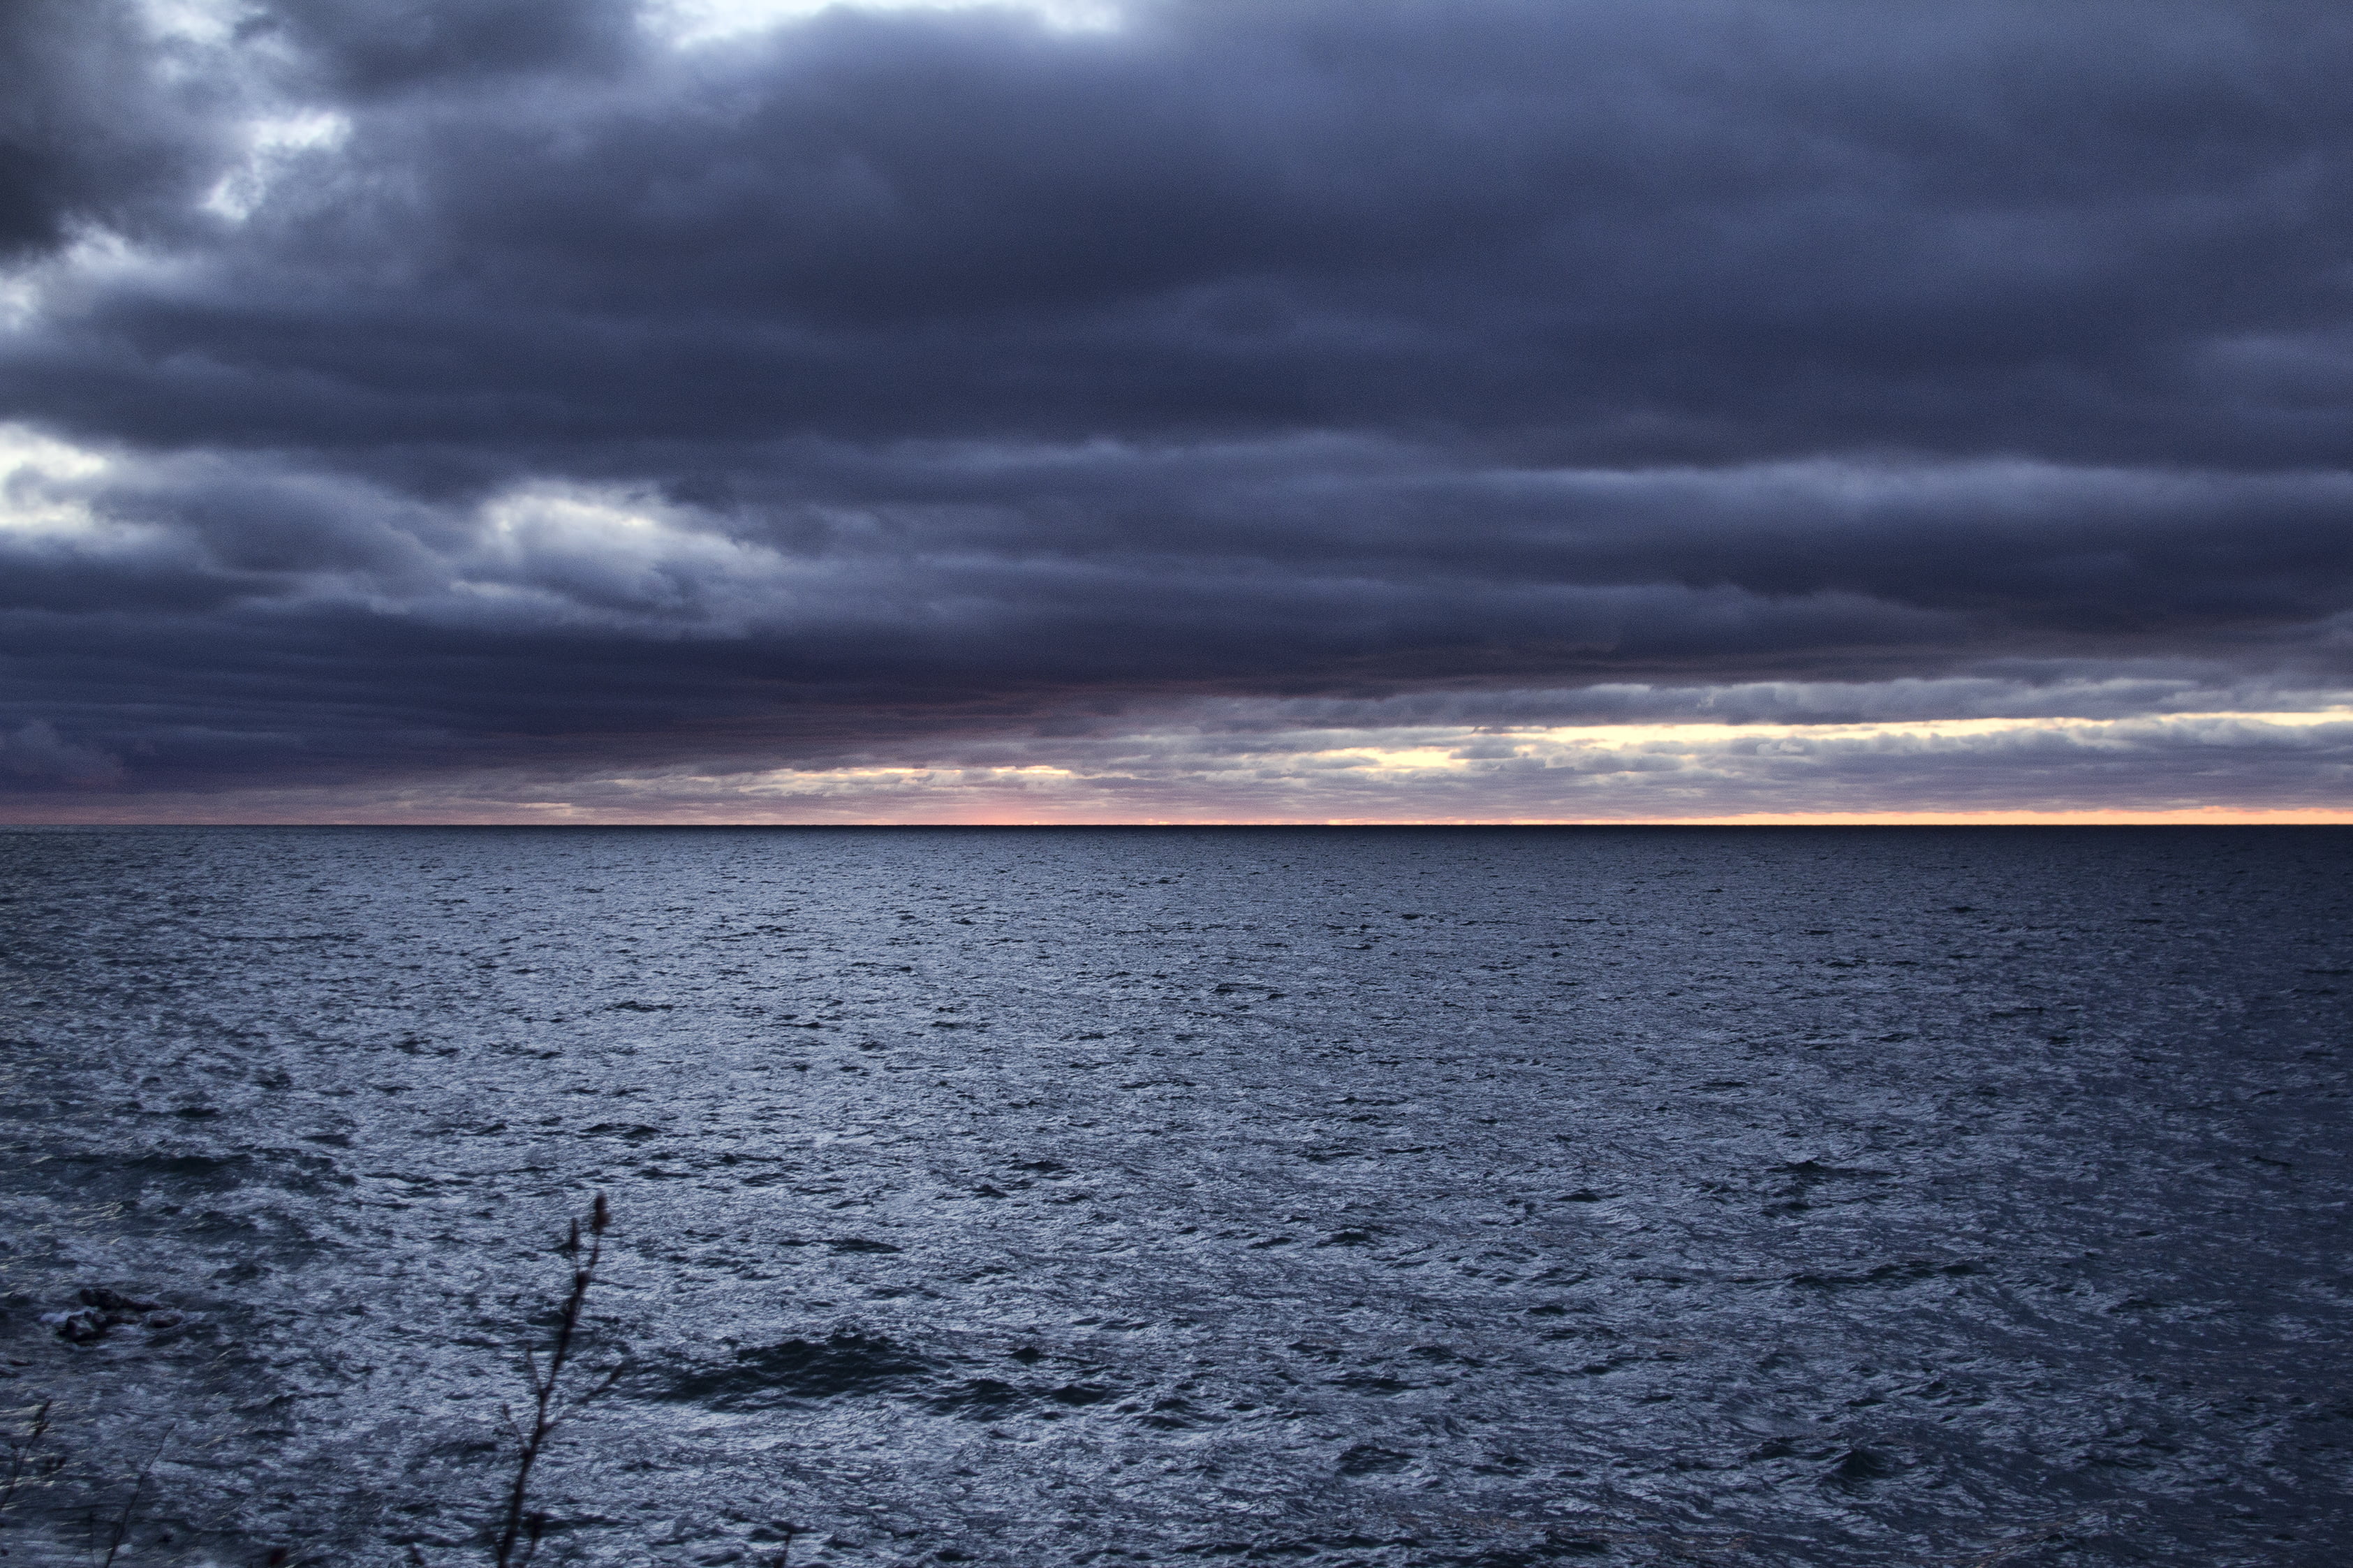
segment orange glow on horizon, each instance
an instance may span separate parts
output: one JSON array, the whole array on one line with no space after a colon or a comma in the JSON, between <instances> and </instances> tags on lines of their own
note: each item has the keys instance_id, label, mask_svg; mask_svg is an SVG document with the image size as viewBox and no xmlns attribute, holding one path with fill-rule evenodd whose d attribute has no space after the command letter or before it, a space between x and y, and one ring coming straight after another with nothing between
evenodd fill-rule
<instances>
[{"instance_id":1,"label":"orange glow on horizon","mask_svg":"<svg viewBox=\"0 0 2353 1568\"><path fill-rule=\"evenodd\" d=\"M1079 810L1058 814L971 807L930 813L750 815L717 809L659 812L613 810L556 803L523 803L450 806L320 808L257 812L250 804L174 813L110 812L94 805L79 811L51 808L37 817L0 813L0 827L353 826L929 827L1558 826L2353 826L2353 807L2252 808L2220 805L2160 810L2010 808L1970 811L1791 812L1677 816L1650 815L1543 817L1366 816L1351 817L1189 814L1118 816Z\"/></svg>"}]
</instances>

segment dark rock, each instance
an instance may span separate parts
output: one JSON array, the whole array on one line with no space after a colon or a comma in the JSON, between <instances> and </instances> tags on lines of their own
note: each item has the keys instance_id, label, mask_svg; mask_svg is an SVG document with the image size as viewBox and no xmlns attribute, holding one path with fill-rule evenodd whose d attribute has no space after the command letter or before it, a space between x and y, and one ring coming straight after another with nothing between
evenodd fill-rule
<instances>
[{"instance_id":1,"label":"dark rock","mask_svg":"<svg viewBox=\"0 0 2353 1568\"><path fill-rule=\"evenodd\" d=\"M159 1310L162 1303L137 1300L103 1288L90 1287L79 1290L78 1298L83 1305L110 1313L144 1313Z\"/></svg>"},{"instance_id":2,"label":"dark rock","mask_svg":"<svg viewBox=\"0 0 2353 1568\"><path fill-rule=\"evenodd\" d=\"M79 1344L94 1342L103 1337L111 1324L105 1315L92 1310L65 1315L57 1327L58 1336L69 1342Z\"/></svg>"}]
</instances>

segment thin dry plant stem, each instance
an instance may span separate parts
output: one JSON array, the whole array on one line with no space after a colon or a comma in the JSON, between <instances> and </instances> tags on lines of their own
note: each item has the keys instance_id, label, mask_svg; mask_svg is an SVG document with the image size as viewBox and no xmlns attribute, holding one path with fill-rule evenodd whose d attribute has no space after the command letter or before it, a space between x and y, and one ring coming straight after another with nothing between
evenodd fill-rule
<instances>
[{"instance_id":1,"label":"thin dry plant stem","mask_svg":"<svg viewBox=\"0 0 2353 1568\"><path fill-rule=\"evenodd\" d=\"M11 1435L5 1440L7 1452L5 1473L0 1475L0 1511L12 1507L24 1489L47 1484L67 1463L64 1455L43 1451L55 1402L44 1401L33 1413L23 1436Z\"/></svg>"},{"instance_id":2,"label":"thin dry plant stem","mask_svg":"<svg viewBox=\"0 0 2353 1568\"><path fill-rule=\"evenodd\" d=\"M137 1506L153 1468L175 1427L176 1423L167 1427L153 1450L135 1476L132 1486L121 1511L113 1522L108 1546L101 1563L101 1568L112 1568L133 1521Z\"/></svg>"},{"instance_id":3,"label":"thin dry plant stem","mask_svg":"<svg viewBox=\"0 0 2353 1568\"><path fill-rule=\"evenodd\" d=\"M588 1293L601 1258L602 1238L611 1221L607 1198L600 1193L593 1199L586 1258L580 1225L575 1219L562 1249L574 1264L571 1288L560 1310L554 1340L543 1367L535 1352L527 1346L522 1356L530 1391L529 1426L515 1424L512 1409L504 1411L520 1450L501 1523L493 1540L492 1555L497 1568L523 1568L535 1554L547 1521L544 1514L527 1510L532 1474L553 1433L568 1415L614 1386L623 1369L617 1364L602 1378L577 1394L565 1393L561 1386L574 1350Z\"/></svg>"}]
</instances>

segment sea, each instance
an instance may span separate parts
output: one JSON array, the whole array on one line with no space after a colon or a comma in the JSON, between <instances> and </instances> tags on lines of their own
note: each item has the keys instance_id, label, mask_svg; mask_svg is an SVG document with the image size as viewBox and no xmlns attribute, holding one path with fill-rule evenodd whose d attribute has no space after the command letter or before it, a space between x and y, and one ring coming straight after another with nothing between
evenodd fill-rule
<instances>
[{"instance_id":1,"label":"sea","mask_svg":"<svg viewBox=\"0 0 2353 1568\"><path fill-rule=\"evenodd\" d=\"M1286 1564L1493 1568L1553 1563L2329 1566L2353 1561L2353 830L2324 828L729 829L343 828L1 830L0 1552L10 1565L491 1564L575 1276L596 1252L518 1518L543 1565ZM565 1246L601 1194L609 1227Z\"/></svg>"}]
</instances>

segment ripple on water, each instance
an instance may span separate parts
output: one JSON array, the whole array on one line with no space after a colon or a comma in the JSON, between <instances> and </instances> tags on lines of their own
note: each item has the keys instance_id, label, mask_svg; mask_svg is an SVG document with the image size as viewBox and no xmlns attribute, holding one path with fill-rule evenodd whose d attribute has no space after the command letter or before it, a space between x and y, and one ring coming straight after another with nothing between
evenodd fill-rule
<instances>
[{"instance_id":1,"label":"ripple on water","mask_svg":"<svg viewBox=\"0 0 2353 1568\"><path fill-rule=\"evenodd\" d=\"M617 1208L577 1364L625 1376L563 1429L537 1479L563 1552L583 1565L723 1562L862 1564L1273 1561L1403 1568L1549 1563L2332 1564L2353 1531L2342 1461L2353 1448L2353 1294L2343 1279L2353 1145L2340 974L2353 966L2353 835L2337 832L219 832L7 833L0 870L41 898L0 906L0 1070L7 1074L0 1405L55 1404L59 1484L0 1517L11 1562L81 1561L80 1523L148 1464L137 1561L196 1568L294 1547L338 1563L471 1563L503 1471L501 1415L566 1278L554 1235L596 1189ZM79 1343L57 1331L77 1311L122 1319Z\"/></svg>"}]
</instances>

